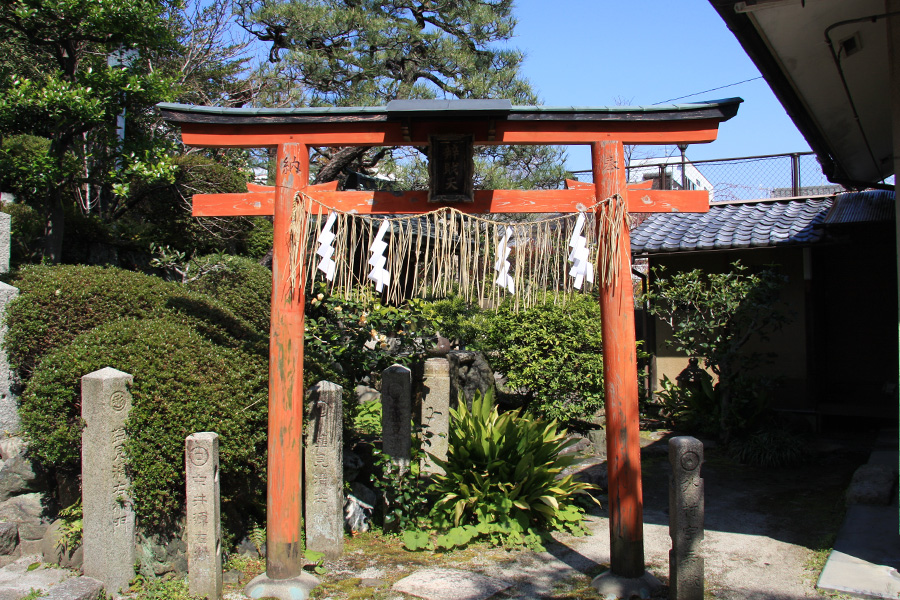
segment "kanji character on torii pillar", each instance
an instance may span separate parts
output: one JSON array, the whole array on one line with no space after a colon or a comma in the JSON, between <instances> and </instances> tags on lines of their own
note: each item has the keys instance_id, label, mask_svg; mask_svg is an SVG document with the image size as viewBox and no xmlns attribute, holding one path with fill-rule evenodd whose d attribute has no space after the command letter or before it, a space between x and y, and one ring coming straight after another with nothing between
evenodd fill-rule
<instances>
[{"instance_id":1,"label":"kanji character on torii pillar","mask_svg":"<svg viewBox=\"0 0 900 600\"><path fill-rule=\"evenodd\" d=\"M372 215L420 214L436 208L425 192L336 191L335 185L309 186L309 146L427 146L435 140L465 135L473 145L522 144L591 145L594 184L576 184L565 190L476 190L468 202L454 202L453 207L465 213L574 213L594 204L594 199L620 198L629 212L708 211L708 193L703 190L650 190L626 183L623 145L704 143L716 139L719 123L735 116L740 98L673 106L576 108L513 106L504 100L392 101L387 107L272 109L229 109L168 104L158 105L165 119L181 126L183 143L192 147L277 147L276 187L252 186L246 194L195 195L193 201L194 216L269 215L274 217L273 280L268 428L267 585L264 595L293 597L282 589L302 588L303 559L300 547L302 507L302 436L304 301L302 279L292 275L289 227L294 199L298 191L335 210ZM615 260L600 277L606 411L611 557L610 581L638 582L645 574L644 567L636 354L628 227L622 226L611 255ZM454 179L448 190L458 191L461 179Z\"/></svg>"}]
</instances>

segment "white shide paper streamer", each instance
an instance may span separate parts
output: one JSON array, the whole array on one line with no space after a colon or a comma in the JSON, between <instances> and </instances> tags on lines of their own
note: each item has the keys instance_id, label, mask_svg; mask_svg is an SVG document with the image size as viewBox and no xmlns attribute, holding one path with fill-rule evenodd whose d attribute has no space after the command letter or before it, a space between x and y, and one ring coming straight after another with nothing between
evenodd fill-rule
<instances>
[{"instance_id":1,"label":"white shide paper streamer","mask_svg":"<svg viewBox=\"0 0 900 600\"><path fill-rule=\"evenodd\" d=\"M510 264L508 260L511 251L509 244L513 231L511 227L507 227L497 247L496 255L497 257L494 267L498 274L495 280L495 285L505 288L514 295L515 289L514 278L509 274Z\"/></svg>"},{"instance_id":2,"label":"white shide paper streamer","mask_svg":"<svg viewBox=\"0 0 900 600\"><path fill-rule=\"evenodd\" d=\"M574 287L580 290L585 279L590 283L594 283L594 268L589 259L589 251L586 244L586 238L582 234L585 221L584 213L579 213L578 217L569 242L569 246L572 250L567 259L574 264L568 274L575 278Z\"/></svg>"},{"instance_id":3,"label":"white shide paper streamer","mask_svg":"<svg viewBox=\"0 0 900 600\"><path fill-rule=\"evenodd\" d=\"M367 278L375 282L377 292L382 292L384 286L390 284L390 273L385 267L388 258L383 254L388 249L388 244L382 240L390 227L389 219L384 218L369 249L373 253L367 263L373 267Z\"/></svg>"},{"instance_id":4,"label":"white shide paper streamer","mask_svg":"<svg viewBox=\"0 0 900 600\"><path fill-rule=\"evenodd\" d=\"M334 275L336 264L332 257L335 251L333 244L336 236L331 230L337 218L337 212L332 210L317 240L319 245L316 251L316 255L320 256L322 260L318 263L317 268L324 273L327 280L332 282Z\"/></svg>"}]
</instances>

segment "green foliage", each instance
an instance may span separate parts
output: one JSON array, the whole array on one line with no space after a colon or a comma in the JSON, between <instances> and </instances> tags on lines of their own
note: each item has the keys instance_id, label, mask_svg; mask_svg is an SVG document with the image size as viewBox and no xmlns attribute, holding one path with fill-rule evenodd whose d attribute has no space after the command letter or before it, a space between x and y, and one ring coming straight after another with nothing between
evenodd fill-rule
<instances>
[{"instance_id":1,"label":"green foliage","mask_svg":"<svg viewBox=\"0 0 900 600\"><path fill-rule=\"evenodd\" d=\"M730 376L739 367L747 367L751 361L758 361L758 356L740 356L739 351L754 335L763 339L784 324L786 318L778 309L777 303L785 278L772 267L753 272L736 260L726 273L705 273L699 269L667 275L663 267L654 270L654 284L647 295L651 314L661 319L672 328L669 344L675 349L703 359L706 366L718 376Z\"/></svg>"},{"instance_id":2,"label":"green foliage","mask_svg":"<svg viewBox=\"0 0 900 600\"><path fill-rule=\"evenodd\" d=\"M478 338L484 326L485 317L480 308L474 304L467 303L463 297L454 295L447 298L431 301L425 305L426 315L434 322L435 326L440 333L452 341L455 340L462 344L470 344Z\"/></svg>"},{"instance_id":3,"label":"green foliage","mask_svg":"<svg viewBox=\"0 0 900 600\"><path fill-rule=\"evenodd\" d=\"M60 510L59 517L63 522L60 528L60 536L57 544L59 548L65 552L70 553L74 551L77 547L81 545L83 530L83 511L80 497L78 501L70 506Z\"/></svg>"},{"instance_id":4,"label":"green foliage","mask_svg":"<svg viewBox=\"0 0 900 600\"><path fill-rule=\"evenodd\" d=\"M312 566L313 570L316 574L323 575L327 573L327 569L324 567L325 553L304 549L304 558L307 564Z\"/></svg>"},{"instance_id":5,"label":"green foliage","mask_svg":"<svg viewBox=\"0 0 900 600\"><path fill-rule=\"evenodd\" d=\"M508 305L503 305L493 313L486 315L484 324L474 346L486 353L493 368L507 376L509 388L525 390L530 400L530 409L542 416L563 421L589 416L604 405L604 389L602 349L602 333L599 303L589 295L575 294L562 303L547 302L518 312Z\"/></svg>"},{"instance_id":6,"label":"green foliage","mask_svg":"<svg viewBox=\"0 0 900 600\"><path fill-rule=\"evenodd\" d=\"M563 529L582 534L583 511L576 503L576 496L585 494L594 487L575 480L573 475L560 476L563 470L574 462L574 456L559 453L571 444L556 422L533 418L516 411L499 414L490 393L482 397L476 395L470 412L463 401L452 411L447 460L434 459L446 472L435 476L431 490L437 498L430 515L435 528L447 532L435 540L435 547L446 548L463 545L475 538L485 539L494 544L540 546L544 532ZM411 543L420 544L421 538L408 536Z\"/></svg>"},{"instance_id":7,"label":"green foliage","mask_svg":"<svg viewBox=\"0 0 900 600\"><path fill-rule=\"evenodd\" d=\"M61 165L50 155L51 139L27 134L6 136L0 145L0 187L5 190L15 190L18 202L33 203L41 201L47 190L52 188L57 180L74 175L77 164L72 157L66 157Z\"/></svg>"},{"instance_id":8,"label":"green foliage","mask_svg":"<svg viewBox=\"0 0 900 600\"><path fill-rule=\"evenodd\" d=\"M41 253L40 248L40 243L44 230L44 221L40 214L33 208L25 204L15 203L2 204L0 211L11 215L11 264L16 265L32 262L39 262Z\"/></svg>"},{"instance_id":9,"label":"green foliage","mask_svg":"<svg viewBox=\"0 0 900 600\"><path fill-rule=\"evenodd\" d=\"M727 442L735 428L746 430L768 399L759 380L746 375L764 360L763 356L741 350L751 338L768 339L768 335L782 326L788 320L779 309L778 300L785 278L772 267L753 272L736 260L726 273L705 273L698 269L667 275L663 268L654 269L654 283L646 295L650 313L669 325L672 331L668 342L673 348L703 360L705 366L719 377L716 390L719 399L720 435Z\"/></svg>"},{"instance_id":10,"label":"green foliage","mask_svg":"<svg viewBox=\"0 0 900 600\"><path fill-rule=\"evenodd\" d=\"M252 226L247 219L226 225L211 219L191 219L185 198L209 185L242 178L247 169L245 150L191 152L179 158L174 132L161 123L154 106L159 101L181 101L194 104L243 105L265 84L247 82L250 53L245 43L235 42L228 24L232 14L225 0L166 2L158 0L11 0L0 5L0 133L5 145L0 151L0 178L5 191L10 191L52 223L44 248L45 256L59 262L63 248L69 261L80 259L63 246L63 233L74 213L96 218L121 245L146 248L151 239L165 245L177 241L191 254L219 250L244 251L242 237ZM15 138L43 141L25 152ZM122 140L116 126L119 115L126 116ZM172 218L151 218L168 212Z\"/></svg>"},{"instance_id":11,"label":"green foliage","mask_svg":"<svg viewBox=\"0 0 900 600\"><path fill-rule=\"evenodd\" d=\"M131 199L128 210L122 213L112 227L119 244L143 251L152 243L162 246L169 246L190 256L218 253L247 254L249 241L257 226L255 221L247 218L213 218L192 216L189 201L190 195L200 193L237 193L246 191L247 177L245 164L199 154L189 154L170 158L174 170L171 180L166 182L153 181L135 182L130 191Z\"/></svg>"},{"instance_id":12,"label":"green foliage","mask_svg":"<svg viewBox=\"0 0 900 600\"><path fill-rule=\"evenodd\" d=\"M375 468L380 470L382 474L371 483L382 492L384 498L383 509L383 530L392 532L413 530L421 525L429 505L426 490L427 484L419 468L420 461L423 457L420 441L417 437L411 445L410 465L397 464L386 454L376 450Z\"/></svg>"},{"instance_id":13,"label":"green foliage","mask_svg":"<svg viewBox=\"0 0 900 600\"><path fill-rule=\"evenodd\" d=\"M151 318L167 316L194 327L210 340L227 346L244 347L260 353L265 353L265 339L256 329L209 296L188 290L179 284L163 281L158 278L119 269L73 265L69 266L34 266L23 269L13 284L21 290L21 296L10 304L7 315L8 332L5 343L11 363L26 377L33 371L44 354L71 341L76 336L97 326L122 318Z\"/></svg>"},{"instance_id":14,"label":"green foliage","mask_svg":"<svg viewBox=\"0 0 900 600\"><path fill-rule=\"evenodd\" d=\"M711 375L701 370L701 384L697 386L681 386L664 376L660 383L661 389L656 392L657 402L656 407L660 416L666 420L668 425L687 432L703 436L714 436L718 431L720 402L713 385Z\"/></svg>"},{"instance_id":15,"label":"green foliage","mask_svg":"<svg viewBox=\"0 0 900 600\"><path fill-rule=\"evenodd\" d=\"M808 439L776 423L772 423L751 433L738 437L730 442L727 449L729 455L740 463L763 467L785 467L798 465L808 462L814 455Z\"/></svg>"},{"instance_id":16,"label":"green foliage","mask_svg":"<svg viewBox=\"0 0 900 600\"><path fill-rule=\"evenodd\" d=\"M267 533L265 527L260 526L253 524L249 529L247 536L249 541L254 547L259 556L264 556L263 548L267 540Z\"/></svg>"},{"instance_id":17,"label":"green foliage","mask_svg":"<svg viewBox=\"0 0 900 600\"><path fill-rule=\"evenodd\" d=\"M369 401L361 404L353 419L353 427L358 433L366 435L380 435L382 430L382 405L381 401Z\"/></svg>"},{"instance_id":18,"label":"green foliage","mask_svg":"<svg viewBox=\"0 0 900 600\"><path fill-rule=\"evenodd\" d=\"M189 594L187 581L184 575L167 574L162 577L145 577L139 574L132 583L129 589L129 597L135 600L199 600L198 597Z\"/></svg>"},{"instance_id":19,"label":"green foliage","mask_svg":"<svg viewBox=\"0 0 900 600\"><path fill-rule=\"evenodd\" d=\"M104 195L104 209L110 217L121 207L116 198L126 196L133 181L170 180L173 168L166 156L167 144L152 140L153 133L146 129L146 116L156 102L172 98L173 79L161 69L153 69L145 59L157 51L171 47L173 40L162 16L166 5L155 0L15 0L0 4L0 32L4 51L18 57L16 61L2 60L0 84L0 134L38 137L47 139L46 152L14 155L4 150L0 163L17 162L15 174L31 172L31 177L14 176L12 191L34 206L51 222L44 255L58 262L62 246L66 207L79 205L88 210ZM124 111L130 116L129 136L119 145L115 131L116 117ZM120 57L119 61L107 61L111 53ZM132 60L125 58L133 50Z\"/></svg>"},{"instance_id":20,"label":"green foliage","mask_svg":"<svg viewBox=\"0 0 900 600\"><path fill-rule=\"evenodd\" d=\"M270 324L271 304L272 274L269 269L250 259L220 254L201 256L191 261L190 266L201 275L187 283L187 288L210 295L226 306L237 316L252 324L257 331L268 332Z\"/></svg>"},{"instance_id":21,"label":"green foliage","mask_svg":"<svg viewBox=\"0 0 900 600\"><path fill-rule=\"evenodd\" d=\"M266 256L273 245L274 233L274 229L272 221L266 218L260 217L255 217L248 219L253 228L247 233L245 245L247 255L255 260L259 260Z\"/></svg>"},{"instance_id":22,"label":"green foliage","mask_svg":"<svg viewBox=\"0 0 900 600\"><path fill-rule=\"evenodd\" d=\"M80 382L83 375L108 366L133 374L133 405L126 428L129 437L126 447L136 513L143 529L169 531L184 508L184 438L197 431L216 431L220 436L220 458L224 517L236 528L242 519L257 518L264 503L265 486L267 363L264 357L217 345L200 335L195 329L170 318L122 319L96 327L50 352L39 364L21 399L22 423L33 455L50 470L80 472Z\"/></svg>"},{"instance_id":23,"label":"green foliage","mask_svg":"<svg viewBox=\"0 0 900 600\"><path fill-rule=\"evenodd\" d=\"M310 382L326 379L340 385L347 391L352 391L355 386L364 381L374 381L385 368L395 363L408 364L422 356L424 351L420 342L421 336L433 334L433 326L424 311L424 303L417 299L410 299L400 307L384 305L368 287L352 291L348 299L328 294L326 285L319 283L316 292L306 295L305 373L311 375Z\"/></svg>"}]
</instances>

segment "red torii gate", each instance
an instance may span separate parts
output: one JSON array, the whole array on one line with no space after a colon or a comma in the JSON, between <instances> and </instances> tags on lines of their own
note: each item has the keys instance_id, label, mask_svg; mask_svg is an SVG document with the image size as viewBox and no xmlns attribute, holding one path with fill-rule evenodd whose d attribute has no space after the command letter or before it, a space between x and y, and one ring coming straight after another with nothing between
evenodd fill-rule
<instances>
[{"instance_id":1,"label":"red torii gate","mask_svg":"<svg viewBox=\"0 0 900 600\"><path fill-rule=\"evenodd\" d=\"M630 212L707 212L707 191L647 190L646 186L626 184L623 145L693 144L715 141L719 123L735 116L740 98L675 106L582 108L514 106L503 100L393 101L386 107L274 109L231 109L170 104L157 105L166 121L181 125L183 143L192 147L277 147L276 187L248 185L248 193L193 196L194 216L268 215L274 217L273 281L269 379L267 525L267 576L278 581L301 575L302 460L304 281L291 290L289 229L293 199L299 191L336 210L373 215L425 213L442 205L427 202L427 192L336 191L336 183L309 186L309 146L428 146L432 135L470 134L475 145L591 145L593 183L571 182L567 190L477 190L471 203L453 203L453 207L465 213L527 213L578 212L600 200L620 194ZM644 575L637 376L629 235L625 226L618 247L620 283L600 282L605 385L612 574L634 580Z\"/></svg>"}]
</instances>

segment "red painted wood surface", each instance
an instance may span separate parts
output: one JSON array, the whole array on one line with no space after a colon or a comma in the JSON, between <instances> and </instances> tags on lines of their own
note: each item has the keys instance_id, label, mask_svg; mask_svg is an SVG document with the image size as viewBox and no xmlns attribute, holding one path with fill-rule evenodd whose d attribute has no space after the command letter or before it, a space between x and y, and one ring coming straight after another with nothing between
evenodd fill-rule
<instances>
[{"instance_id":1,"label":"red painted wood surface","mask_svg":"<svg viewBox=\"0 0 900 600\"><path fill-rule=\"evenodd\" d=\"M576 212L594 205L595 192L593 183L582 184L578 188L563 190L476 190L473 203L458 203L450 205L462 212L472 214L495 213L537 213ZM378 191L325 191L324 185L307 187L307 194L328 207L347 212L375 215L404 214L416 214L437 209L443 204L427 203L427 191L388 192ZM194 194L192 208L194 216L254 216L273 215L275 191L226 194ZM635 190L629 195L628 212L709 212L708 193L704 190L682 191L678 190ZM314 213L319 207L313 206Z\"/></svg>"},{"instance_id":2,"label":"red painted wood surface","mask_svg":"<svg viewBox=\"0 0 900 600\"><path fill-rule=\"evenodd\" d=\"M474 120L462 121L414 122L406 131L401 121L379 122L313 124L255 124L231 125L211 123L181 123L183 143L193 146L218 147L274 147L280 144L301 142L313 146L428 146L430 135L445 133L472 133L476 145L517 144L560 144L565 145L588 144L600 139L618 140L625 144L667 144L712 142L717 138L718 121L714 119L697 120L612 122L606 121L499 121L494 123Z\"/></svg>"},{"instance_id":3,"label":"red painted wood surface","mask_svg":"<svg viewBox=\"0 0 900 600\"><path fill-rule=\"evenodd\" d=\"M600 286L604 366L605 398L611 553L611 571L616 575L627 578L637 578L644 574L642 499L636 349L633 295L631 280L630 242L628 228L623 226L619 244L619 281L615 285L607 283ZM592 163L596 194L601 197L608 197L617 193L627 194L622 143L601 140L592 146Z\"/></svg>"},{"instance_id":4,"label":"red painted wood surface","mask_svg":"<svg viewBox=\"0 0 900 600\"><path fill-rule=\"evenodd\" d=\"M271 312L269 381L267 495L267 576L276 579L292 578L300 574L304 563L302 549L302 455L304 310L303 284L290 290L290 245L289 232L291 208L296 191L306 186L309 172L308 147L301 144L285 144L278 149L274 219L274 241L272 265L273 285Z\"/></svg>"},{"instance_id":5,"label":"red painted wood surface","mask_svg":"<svg viewBox=\"0 0 900 600\"><path fill-rule=\"evenodd\" d=\"M192 201L192 215L208 217L219 216L274 216L275 196L276 186L267 186L247 183L248 192L236 193L206 194L194 194ZM337 189L338 182L334 181L321 184L310 185L305 189L310 190L333 191Z\"/></svg>"}]
</instances>

